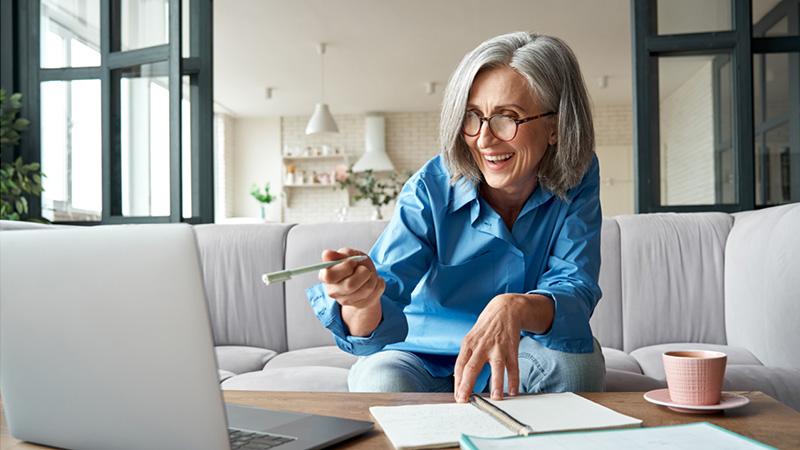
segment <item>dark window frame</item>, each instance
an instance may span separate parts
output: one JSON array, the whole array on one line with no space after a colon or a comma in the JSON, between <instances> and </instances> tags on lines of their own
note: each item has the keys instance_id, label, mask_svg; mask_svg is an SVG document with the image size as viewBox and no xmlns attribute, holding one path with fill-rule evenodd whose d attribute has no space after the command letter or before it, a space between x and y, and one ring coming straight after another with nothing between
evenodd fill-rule
<instances>
[{"instance_id":1,"label":"dark window frame","mask_svg":"<svg viewBox=\"0 0 800 450\"><path fill-rule=\"evenodd\" d=\"M657 35L657 0L631 0L633 57L633 95L635 190L635 209L637 213L718 211L731 212L756 209L755 187L756 181L755 175L753 87L753 53L800 52L800 36L761 38L753 38L752 13L751 0L731 0L731 31L666 35ZM711 55L722 52L729 53L733 64L732 81L732 138L734 165L735 203L703 205L662 205L660 191L660 156L658 70L658 58L665 56ZM793 201L799 201L800 189L794 191L796 177L792 176ZM781 7L789 3L796 12L798 0L782 0Z\"/></svg>"},{"instance_id":2,"label":"dark window frame","mask_svg":"<svg viewBox=\"0 0 800 450\"><path fill-rule=\"evenodd\" d=\"M213 159L213 11L211 0L190 0L189 58L182 57L182 0L169 0L169 43L119 53L119 29L120 0L100 1L101 66L95 67L40 69L40 1L0 0L0 26L0 57L3 61L0 77L0 84L10 92L21 92L23 96L22 116L30 120L29 128L14 151L3 155L4 162L20 156L27 162L41 162L41 107L40 86L43 81L68 81L84 79L98 79L101 83L101 106L103 211L101 222L71 222L78 224L149 223L169 222L210 223L214 222ZM170 214L166 216L122 216L119 131L119 91L111 76L112 69L167 60L169 66L170 126ZM192 218L182 218L183 201L182 190L181 123L182 79L189 76L191 108L190 121L192 168ZM41 218L41 198L29 198L31 218Z\"/></svg>"}]
</instances>

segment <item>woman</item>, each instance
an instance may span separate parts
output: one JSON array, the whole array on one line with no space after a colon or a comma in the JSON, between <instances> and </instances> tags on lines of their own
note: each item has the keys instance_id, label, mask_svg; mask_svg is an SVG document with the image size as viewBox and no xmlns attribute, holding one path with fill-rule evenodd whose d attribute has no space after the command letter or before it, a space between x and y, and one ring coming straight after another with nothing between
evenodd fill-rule
<instances>
[{"instance_id":1,"label":"woman","mask_svg":"<svg viewBox=\"0 0 800 450\"><path fill-rule=\"evenodd\" d=\"M488 40L466 55L452 76L445 91L440 130L442 152L427 163L405 184L390 222L364 262L345 262L319 272L321 283L307 290L312 308L343 350L361 356L351 370L348 382L351 391L400 391L453 392L457 401L466 402L471 392L489 391L494 400L520 392L603 391L605 362L588 322L601 293L597 283L600 261L600 233L599 174L589 100L577 62L569 47L557 38L525 33L513 33ZM325 262L363 253L353 248L322 252Z\"/></svg>"}]
</instances>

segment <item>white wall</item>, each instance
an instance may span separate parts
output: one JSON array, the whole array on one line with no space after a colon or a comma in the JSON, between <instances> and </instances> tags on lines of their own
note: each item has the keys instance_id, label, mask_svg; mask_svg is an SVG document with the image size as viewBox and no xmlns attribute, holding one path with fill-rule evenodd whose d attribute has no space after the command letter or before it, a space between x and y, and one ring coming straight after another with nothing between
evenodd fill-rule
<instances>
[{"instance_id":1,"label":"white wall","mask_svg":"<svg viewBox=\"0 0 800 450\"><path fill-rule=\"evenodd\" d=\"M274 194L279 193L282 185L282 168L280 163L281 151L281 123L280 118L240 118L235 120L234 140L235 144L234 169L234 175L232 183L234 190L234 217L259 217L259 204L249 193L251 185L256 182L261 188L269 180L271 187L270 192ZM270 215L266 220L275 221L282 221L280 208L274 207L269 210ZM280 200L272 203L280 204Z\"/></svg>"},{"instance_id":2,"label":"white wall","mask_svg":"<svg viewBox=\"0 0 800 450\"><path fill-rule=\"evenodd\" d=\"M594 111L594 121L596 137L596 150L599 161L601 182L600 195L602 211L604 216L613 216L634 213L634 201L633 128L632 109L631 105L597 107Z\"/></svg>"}]
</instances>

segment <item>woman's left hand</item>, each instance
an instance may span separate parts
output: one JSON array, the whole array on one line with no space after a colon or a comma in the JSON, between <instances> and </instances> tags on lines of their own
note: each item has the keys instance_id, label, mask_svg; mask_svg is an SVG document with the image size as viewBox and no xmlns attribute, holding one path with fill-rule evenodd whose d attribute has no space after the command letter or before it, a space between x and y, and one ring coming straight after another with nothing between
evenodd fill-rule
<instances>
[{"instance_id":1,"label":"woman's left hand","mask_svg":"<svg viewBox=\"0 0 800 450\"><path fill-rule=\"evenodd\" d=\"M455 365L455 397L457 402L466 402L471 394L478 375L487 361L491 366L491 399L502 399L504 375L508 371L509 395L516 395L519 383L518 355L523 309L520 303L515 294L503 294L493 298L480 315L476 323L462 341L461 349Z\"/></svg>"},{"instance_id":2,"label":"woman's left hand","mask_svg":"<svg viewBox=\"0 0 800 450\"><path fill-rule=\"evenodd\" d=\"M540 333L546 332L552 324L554 309L553 300L544 296L533 294L509 294L495 296L479 316L477 322L463 340L454 370L455 386L455 398L457 402L467 402L483 366L488 362L491 367L491 399L498 400L503 399L504 377L507 371L509 396L517 395L519 388L519 376L518 355L521 332L523 329Z\"/></svg>"}]
</instances>

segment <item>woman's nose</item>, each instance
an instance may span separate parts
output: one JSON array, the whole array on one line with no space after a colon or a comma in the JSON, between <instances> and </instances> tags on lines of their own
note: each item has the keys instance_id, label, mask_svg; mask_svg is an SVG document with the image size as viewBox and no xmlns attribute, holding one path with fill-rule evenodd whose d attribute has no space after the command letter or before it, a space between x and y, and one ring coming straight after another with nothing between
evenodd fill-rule
<instances>
[{"instance_id":1,"label":"woman's nose","mask_svg":"<svg viewBox=\"0 0 800 450\"><path fill-rule=\"evenodd\" d=\"M491 131L488 121L482 122L482 125L478 137L477 143L480 148L488 148L497 143L502 141L497 139Z\"/></svg>"}]
</instances>

